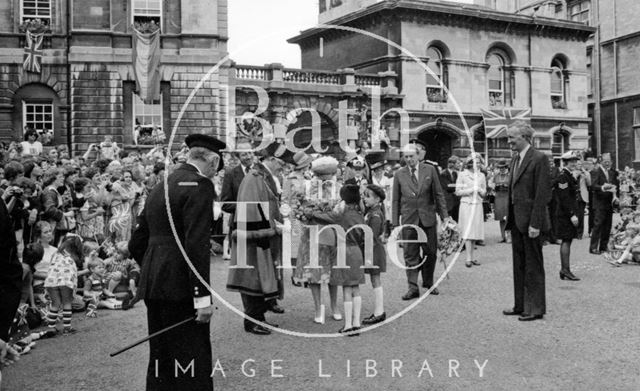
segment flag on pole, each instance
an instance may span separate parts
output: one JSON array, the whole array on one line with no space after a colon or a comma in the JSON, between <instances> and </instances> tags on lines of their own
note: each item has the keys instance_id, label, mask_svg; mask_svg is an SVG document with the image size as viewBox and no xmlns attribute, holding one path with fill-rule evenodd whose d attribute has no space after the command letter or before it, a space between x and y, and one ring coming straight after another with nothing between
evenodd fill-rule
<instances>
[{"instance_id":1,"label":"flag on pole","mask_svg":"<svg viewBox=\"0 0 640 391\"><path fill-rule=\"evenodd\" d=\"M41 65L43 54L42 46L44 33L37 34L33 34L26 30L26 45L24 55L23 68L28 72L37 73L41 73Z\"/></svg>"},{"instance_id":2,"label":"flag on pole","mask_svg":"<svg viewBox=\"0 0 640 391\"><path fill-rule=\"evenodd\" d=\"M486 139L493 139L507 137L507 128L513 123L517 121L523 121L530 124L531 120L531 109L524 109L504 108L506 109L488 110L481 109L484 121L485 135Z\"/></svg>"},{"instance_id":3,"label":"flag on pole","mask_svg":"<svg viewBox=\"0 0 640 391\"><path fill-rule=\"evenodd\" d=\"M149 104L160 98L160 58L161 54L160 47L160 30L150 33L143 33L134 29L133 38L133 48L132 52L133 60L133 67L136 84L136 90L139 96L145 103Z\"/></svg>"}]
</instances>

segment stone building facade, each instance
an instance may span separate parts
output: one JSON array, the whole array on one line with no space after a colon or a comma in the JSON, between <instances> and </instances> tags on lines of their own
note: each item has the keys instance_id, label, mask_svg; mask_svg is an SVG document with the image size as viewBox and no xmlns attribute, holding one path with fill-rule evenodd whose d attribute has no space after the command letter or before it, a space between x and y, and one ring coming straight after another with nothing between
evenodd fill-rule
<instances>
[{"instance_id":1,"label":"stone building facade","mask_svg":"<svg viewBox=\"0 0 640 391\"><path fill-rule=\"evenodd\" d=\"M289 40L302 48L302 68L333 70L350 67L358 72L374 73L391 71L398 75L397 87L402 98L402 108L410 112L410 130L429 145L430 159L443 163L450 154L464 155L468 153L472 142L475 149L492 159L511 156L505 138L486 140L481 109L490 110L515 109L531 110L532 125L537 130L535 146L556 157L568 150L586 150L589 145L589 118L587 108L588 77L585 44L594 29L577 22L498 11L479 5L432 1L364 1L364 8L357 8L363 0L341 0L333 12L336 18L330 20L330 9L320 14L323 22L372 33L389 41L382 40L356 32L330 28L312 28Z\"/></svg>"},{"instance_id":2,"label":"stone building facade","mask_svg":"<svg viewBox=\"0 0 640 391\"><path fill-rule=\"evenodd\" d=\"M145 129L153 127L163 129L168 141L173 126L190 94L212 67L227 55L227 0L9 0L0 2L0 139L22 139L25 126L31 126L41 131L51 130L54 144L68 143L76 154L85 151L89 144L100 142L108 135L115 141L129 147L135 144L134 130L137 125ZM228 69L223 67L204 81L183 114L177 134L177 142L186 134L194 132L221 133L225 125L223 113L226 109L223 85L228 83ZM159 98L145 105L136 92L132 61L132 36L134 23L158 23L160 27L160 58L161 92ZM24 69L25 35L20 29L24 22L38 18L51 29L44 35L41 72L30 72Z\"/></svg>"},{"instance_id":3,"label":"stone building facade","mask_svg":"<svg viewBox=\"0 0 640 391\"><path fill-rule=\"evenodd\" d=\"M632 0L573 0L563 1L521 0L516 10L524 14L533 14L581 22L597 28L587 42L586 52L589 81L588 91L589 115L593 120L590 125L591 149L595 154L610 153L617 167L632 166L640 167L640 69L637 65L640 54L640 28L637 23L640 13L640 2ZM505 11L508 6L513 10L515 0L508 0L509 4L499 4L496 9ZM490 0L475 0L481 2Z\"/></svg>"}]
</instances>

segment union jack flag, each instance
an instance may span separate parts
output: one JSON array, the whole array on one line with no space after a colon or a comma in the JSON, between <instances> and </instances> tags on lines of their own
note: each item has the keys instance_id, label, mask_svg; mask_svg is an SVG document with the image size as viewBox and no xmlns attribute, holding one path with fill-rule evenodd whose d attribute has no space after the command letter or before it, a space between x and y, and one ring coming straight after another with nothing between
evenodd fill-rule
<instances>
[{"instance_id":1,"label":"union jack flag","mask_svg":"<svg viewBox=\"0 0 640 391\"><path fill-rule=\"evenodd\" d=\"M485 135L486 139L492 139L504 137L507 137L507 128L514 122L519 120L527 123L531 123L531 109L524 109L504 108L506 109L488 110L481 109L484 121Z\"/></svg>"},{"instance_id":2,"label":"union jack flag","mask_svg":"<svg viewBox=\"0 0 640 391\"><path fill-rule=\"evenodd\" d=\"M26 71L36 73L41 73L41 66L43 51L41 48L43 42L43 38L44 34L31 34L28 30L26 33L26 41L27 45L25 48L23 67Z\"/></svg>"}]
</instances>

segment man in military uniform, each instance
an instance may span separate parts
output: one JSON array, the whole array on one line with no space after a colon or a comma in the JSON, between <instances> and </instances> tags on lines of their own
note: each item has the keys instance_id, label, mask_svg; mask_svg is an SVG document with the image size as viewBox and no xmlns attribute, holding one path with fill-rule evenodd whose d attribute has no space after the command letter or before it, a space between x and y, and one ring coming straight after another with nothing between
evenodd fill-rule
<instances>
[{"instance_id":1,"label":"man in military uniform","mask_svg":"<svg viewBox=\"0 0 640 391\"><path fill-rule=\"evenodd\" d=\"M291 152L287 150L284 145L274 143L264 150L260 151L261 159L245 177L240 186L238 193L235 220L236 229L232 235L232 250L227 285L227 290L240 293L245 311L244 329L247 332L259 335L269 335L270 330L252 321L252 319L277 327L277 325L266 322L264 315L269 308L268 301L282 296L282 285L277 282L282 280L282 269L276 269L281 260L282 246L282 228L283 219L280 213L280 199L281 187L279 178L286 162L292 162ZM268 210L264 209L268 203Z\"/></svg>"},{"instance_id":2,"label":"man in military uniform","mask_svg":"<svg viewBox=\"0 0 640 391\"><path fill-rule=\"evenodd\" d=\"M561 265L560 278L575 281L580 280L570 271L570 249L572 241L577 236L577 228L579 224L579 207L578 203L579 191L579 183L572 174L576 167L579 157L571 152L566 152L561 158L563 162L563 167L556 178L553 188L553 194L555 209L553 212L553 217L557 231L557 238L561 240L561 247L560 251Z\"/></svg>"},{"instance_id":3,"label":"man in military uniform","mask_svg":"<svg viewBox=\"0 0 640 391\"><path fill-rule=\"evenodd\" d=\"M148 329L151 334L195 315L196 319L150 340L150 360L147 373L146 390L212 390L213 384L211 376L212 363L209 321L212 314L211 297L208 289L210 269L210 238L213 221L212 208L215 196L215 190L211 179L223 165L219 152L226 145L214 137L194 133L186 138L189 154L186 163L179 165L169 177L166 187L163 180L152 190L146 202L145 207L130 245L132 249L147 248L141 263L140 285L138 291L139 299L144 299L147 309ZM166 212L168 202L171 216ZM168 200L164 195L168 190Z\"/></svg>"}]
</instances>

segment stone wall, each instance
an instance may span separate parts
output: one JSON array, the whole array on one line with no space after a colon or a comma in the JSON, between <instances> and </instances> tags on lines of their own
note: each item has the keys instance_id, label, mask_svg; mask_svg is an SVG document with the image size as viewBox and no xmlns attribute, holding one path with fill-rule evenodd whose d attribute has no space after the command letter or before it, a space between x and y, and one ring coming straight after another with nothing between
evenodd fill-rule
<instances>
[{"instance_id":1,"label":"stone wall","mask_svg":"<svg viewBox=\"0 0 640 391\"><path fill-rule=\"evenodd\" d=\"M66 143L67 121L67 83L66 66L43 64L41 74L24 72L21 65L15 64L0 64L0 140L22 140L23 136L22 109L22 102L16 97L16 93L20 94L21 87L32 86L40 84L54 101L58 115L54 119L54 143ZM43 98L43 96L32 96L29 98Z\"/></svg>"},{"instance_id":2,"label":"stone wall","mask_svg":"<svg viewBox=\"0 0 640 391\"><path fill-rule=\"evenodd\" d=\"M82 152L86 150L89 144L102 141L105 135L111 135L116 143L123 143L123 94L122 81L117 70L107 64L95 63L97 64L72 64L72 122L73 132L72 141L75 151Z\"/></svg>"}]
</instances>

